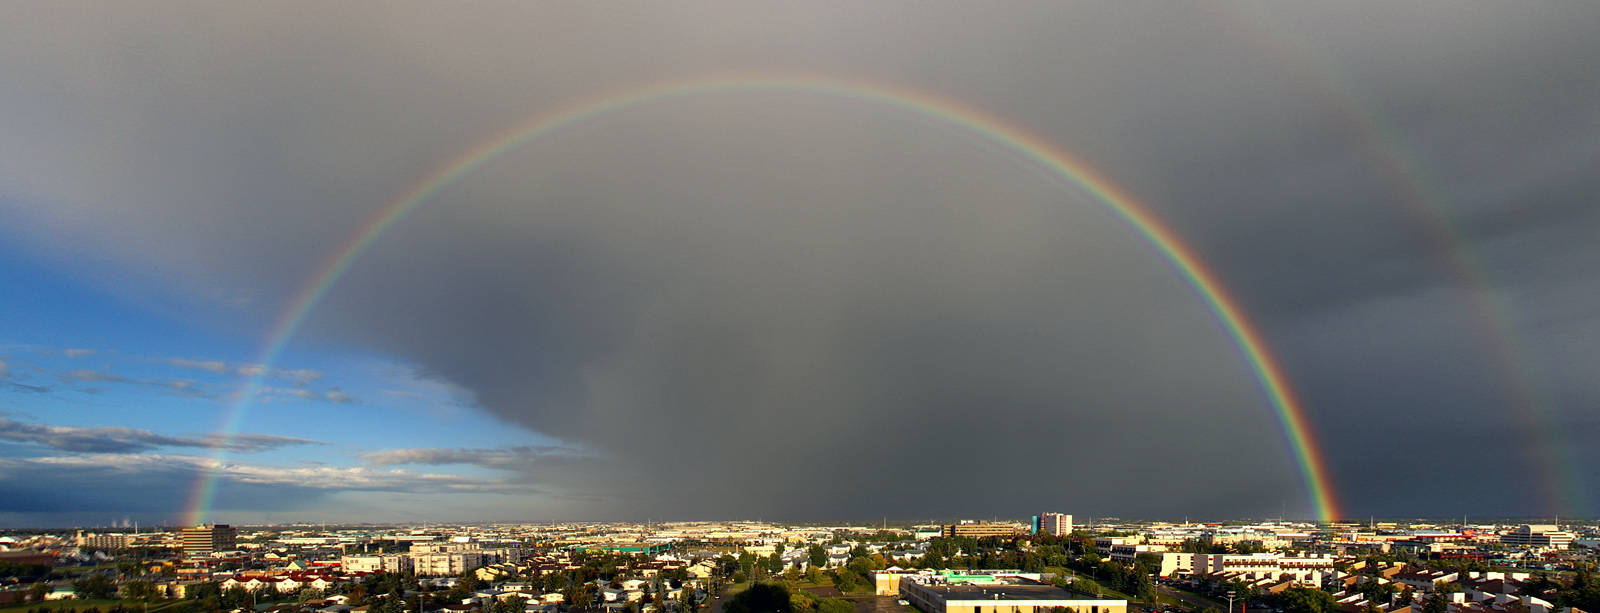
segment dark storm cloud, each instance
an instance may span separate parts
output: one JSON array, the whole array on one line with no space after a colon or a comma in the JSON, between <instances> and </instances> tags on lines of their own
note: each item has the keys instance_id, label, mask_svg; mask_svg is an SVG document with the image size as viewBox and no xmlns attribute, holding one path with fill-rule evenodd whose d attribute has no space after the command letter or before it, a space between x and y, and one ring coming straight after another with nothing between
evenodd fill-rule
<instances>
[{"instance_id":1,"label":"dark storm cloud","mask_svg":"<svg viewBox=\"0 0 1600 613\"><path fill-rule=\"evenodd\" d=\"M1539 408L1577 440L1593 436L1594 344L1600 296L1586 274L1600 258L1592 167L1598 117L1592 7L1422 4L1300 6L938 6L483 7L465 12L348 4L309 11L203 6L94 19L57 5L11 20L0 59L10 83L0 100L13 122L0 175L11 238L57 254L61 244L94 245L75 266L118 268L121 293L188 318L261 325L323 257L397 192L451 156L525 118L605 90L725 70L790 70L892 81L968 101L1064 145L1126 186L1195 246L1266 333L1302 395L1353 513L1547 513L1527 479L1537 435L1517 425L1496 338L1511 337L1547 406ZM832 517L1024 514L1045 507L1117 515L1305 512L1304 493L1272 412L1224 330L1153 249L1095 203L978 137L860 101L788 92L684 97L594 119L508 155L440 195L374 244L315 313L303 337L391 353L470 391L487 412L582 448L596 459L531 469L526 479L649 505L648 515ZM432 453L367 457L376 463L464 463L501 468L545 461L446 440ZM1508 460L1460 472L1460 449L1489 445ZM1488 330L1470 297L1480 291L1510 314ZM591 515L645 516L638 504L591 506ZM170 279L183 279L189 300L173 298ZM1394 496L1393 478L1405 478L1412 497Z\"/></svg>"}]
</instances>

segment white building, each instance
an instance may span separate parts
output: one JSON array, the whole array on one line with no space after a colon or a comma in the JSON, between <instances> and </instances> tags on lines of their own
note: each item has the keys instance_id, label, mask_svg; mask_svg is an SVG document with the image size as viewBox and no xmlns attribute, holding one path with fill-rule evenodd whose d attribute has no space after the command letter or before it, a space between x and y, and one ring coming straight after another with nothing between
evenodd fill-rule
<instances>
[{"instance_id":1,"label":"white building","mask_svg":"<svg viewBox=\"0 0 1600 613\"><path fill-rule=\"evenodd\" d=\"M1564 550L1570 548L1575 536L1572 532L1562 531L1555 525L1524 525L1501 536L1500 540L1503 544L1520 547L1537 548Z\"/></svg>"}]
</instances>

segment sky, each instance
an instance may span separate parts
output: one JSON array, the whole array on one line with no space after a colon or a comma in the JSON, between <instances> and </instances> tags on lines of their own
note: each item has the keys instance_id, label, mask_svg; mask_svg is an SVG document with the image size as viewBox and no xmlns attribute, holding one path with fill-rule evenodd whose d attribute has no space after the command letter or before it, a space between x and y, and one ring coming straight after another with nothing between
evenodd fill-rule
<instances>
[{"instance_id":1,"label":"sky","mask_svg":"<svg viewBox=\"0 0 1600 613\"><path fill-rule=\"evenodd\" d=\"M1219 283L1281 367L1341 516L1595 516L1600 507L1600 288L1592 280L1600 266L1598 6L1483 2L1217 3L519 3L14 3L0 24L0 387L0 526L287 522L1020 517L1040 512L1169 519L1318 516L1297 452L1254 366L1217 312L1162 249L1098 195L988 129L926 112L932 102L981 115L1073 158L1160 221ZM426 182L495 143L560 112L573 119L432 185ZM402 217L383 217L420 185L434 188Z\"/></svg>"}]
</instances>

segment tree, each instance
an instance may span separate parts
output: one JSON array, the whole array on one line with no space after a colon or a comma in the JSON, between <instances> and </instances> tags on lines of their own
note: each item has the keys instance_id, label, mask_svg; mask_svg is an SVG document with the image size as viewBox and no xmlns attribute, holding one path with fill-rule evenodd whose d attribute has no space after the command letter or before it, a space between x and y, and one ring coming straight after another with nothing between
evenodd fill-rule
<instances>
[{"instance_id":1,"label":"tree","mask_svg":"<svg viewBox=\"0 0 1600 613\"><path fill-rule=\"evenodd\" d=\"M522 613L525 608L527 600L524 598L515 596L497 600L489 607L489 613Z\"/></svg>"},{"instance_id":2,"label":"tree","mask_svg":"<svg viewBox=\"0 0 1600 613\"><path fill-rule=\"evenodd\" d=\"M811 566L817 568L821 568L826 566L828 559L827 551L819 544L811 544L808 549L808 558Z\"/></svg>"},{"instance_id":3,"label":"tree","mask_svg":"<svg viewBox=\"0 0 1600 613\"><path fill-rule=\"evenodd\" d=\"M132 600L147 601L153 601L161 598L151 582L140 580L128 581L123 585L122 592L124 598Z\"/></svg>"},{"instance_id":4,"label":"tree","mask_svg":"<svg viewBox=\"0 0 1600 613\"><path fill-rule=\"evenodd\" d=\"M362 584L357 584L352 587L348 593L348 599L347 604L353 607L358 607L366 604L366 589Z\"/></svg>"},{"instance_id":5,"label":"tree","mask_svg":"<svg viewBox=\"0 0 1600 613\"><path fill-rule=\"evenodd\" d=\"M1297 587L1286 590L1277 597L1280 607L1287 613L1330 613L1336 609L1337 603L1332 595L1319 589Z\"/></svg>"},{"instance_id":6,"label":"tree","mask_svg":"<svg viewBox=\"0 0 1600 613\"><path fill-rule=\"evenodd\" d=\"M1101 594L1103 590L1101 586L1095 581L1085 578L1079 578L1071 581L1070 586L1073 590L1083 593L1097 596Z\"/></svg>"},{"instance_id":7,"label":"tree","mask_svg":"<svg viewBox=\"0 0 1600 613\"><path fill-rule=\"evenodd\" d=\"M775 553L770 555L766 561L766 569L772 576L783 572L784 566L780 553Z\"/></svg>"},{"instance_id":8,"label":"tree","mask_svg":"<svg viewBox=\"0 0 1600 613\"><path fill-rule=\"evenodd\" d=\"M848 592L856 590L860 581L859 576L845 568L841 568L834 571L835 579L835 585L841 592Z\"/></svg>"},{"instance_id":9,"label":"tree","mask_svg":"<svg viewBox=\"0 0 1600 613\"><path fill-rule=\"evenodd\" d=\"M1143 572L1135 572L1133 584L1131 587L1134 596L1152 603L1155 601L1156 592L1154 582L1150 574Z\"/></svg>"},{"instance_id":10,"label":"tree","mask_svg":"<svg viewBox=\"0 0 1600 613\"><path fill-rule=\"evenodd\" d=\"M1370 603L1382 605L1387 603L1391 594L1395 593L1398 589L1394 583L1379 583L1371 578L1363 581L1356 587L1356 591L1361 594Z\"/></svg>"},{"instance_id":11,"label":"tree","mask_svg":"<svg viewBox=\"0 0 1600 613\"><path fill-rule=\"evenodd\" d=\"M758 582L750 586L750 588L732 598L723 607L724 613L795 613L788 589L780 584Z\"/></svg>"},{"instance_id":12,"label":"tree","mask_svg":"<svg viewBox=\"0 0 1600 613\"><path fill-rule=\"evenodd\" d=\"M110 578L105 575L96 573L88 575L73 582L73 586L76 598L87 599L104 599L111 598L115 591L115 587Z\"/></svg>"},{"instance_id":13,"label":"tree","mask_svg":"<svg viewBox=\"0 0 1600 613\"><path fill-rule=\"evenodd\" d=\"M1431 593L1424 600L1422 609L1423 613L1448 613L1448 603L1443 594L1439 593Z\"/></svg>"},{"instance_id":14,"label":"tree","mask_svg":"<svg viewBox=\"0 0 1600 613\"><path fill-rule=\"evenodd\" d=\"M43 602L46 596L51 590L50 585L44 582L37 582L31 585L28 592L31 601L36 602Z\"/></svg>"}]
</instances>

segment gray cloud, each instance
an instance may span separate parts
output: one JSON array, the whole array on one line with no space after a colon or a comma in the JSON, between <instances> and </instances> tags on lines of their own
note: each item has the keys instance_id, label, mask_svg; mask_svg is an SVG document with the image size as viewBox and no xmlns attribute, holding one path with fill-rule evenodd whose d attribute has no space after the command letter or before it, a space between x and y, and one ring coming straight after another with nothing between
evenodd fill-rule
<instances>
[{"instance_id":1,"label":"gray cloud","mask_svg":"<svg viewBox=\"0 0 1600 613\"><path fill-rule=\"evenodd\" d=\"M94 244L85 264L121 267L112 288L167 310L256 331L346 237L421 175L528 117L632 85L724 71L799 71L905 84L986 109L1071 150L1150 205L1217 273L1276 349L1303 398L1354 513L1555 512L1526 478L1541 433L1506 423L1513 396L1496 340L1509 335L1550 420L1578 441L1593 437L1594 352L1600 296L1588 279L1599 261L1592 162L1600 126L1592 7L1427 4L1010 6L944 5L633 7L516 5L458 12L353 4L302 12L231 6L129 9L140 17L84 19L68 7L41 5L3 27L0 70L16 86L0 97L16 128L0 157L0 205L19 244ZM873 102L800 90L683 96L588 120L505 156L446 190L375 243L312 315L302 337L388 354L468 390L493 416L592 451L595 465L550 469L561 488L584 480L610 497L647 496L662 514L836 517L1021 513L1045 507L1117 515L1307 512L1296 469L1271 410L1224 329L1149 245L1092 199L986 139ZM1426 479L1402 502L1374 467L1455 475L1463 443L1494 440L1508 458L1469 477L1504 485L1490 501L1453 478ZM540 459L441 440L458 451L368 458L377 463L536 464ZM1481 293L1509 314L1490 328L1472 302ZM1600 466L1595 449L1573 446L1581 466Z\"/></svg>"},{"instance_id":2,"label":"gray cloud","mask_svg":"<svg viewBox=\"0 0 1600 613\"><path fill-rule=\"evenodd\" d=\"M456 464L473 465L488 468L524 472L539 468L544 464L567 462L598 462L598 459L573 449L547 446L514 446L506 448L417 448L392 449L365 453L359 456L373 466L382 467L412 464L421 465L445 465Z\"/></svg>"},{"instance_id":3,"label":"gray cloud","mask_svg":"<svg viewBox=\"0 0 1600 613\"><path fill-rule=\"evenodd\" d=\"M59 426L22 422L0 417L0 440L40 445L63 451L87 453L136 453L171 447L208 448L220 445L229 451L237 453L254 453L290 446L326 443L307 439L261 434L240 434L225 439L215 436L192 438L168 436L146 430L117 427L89 427Z\"/></svg>"}]
</instances>

